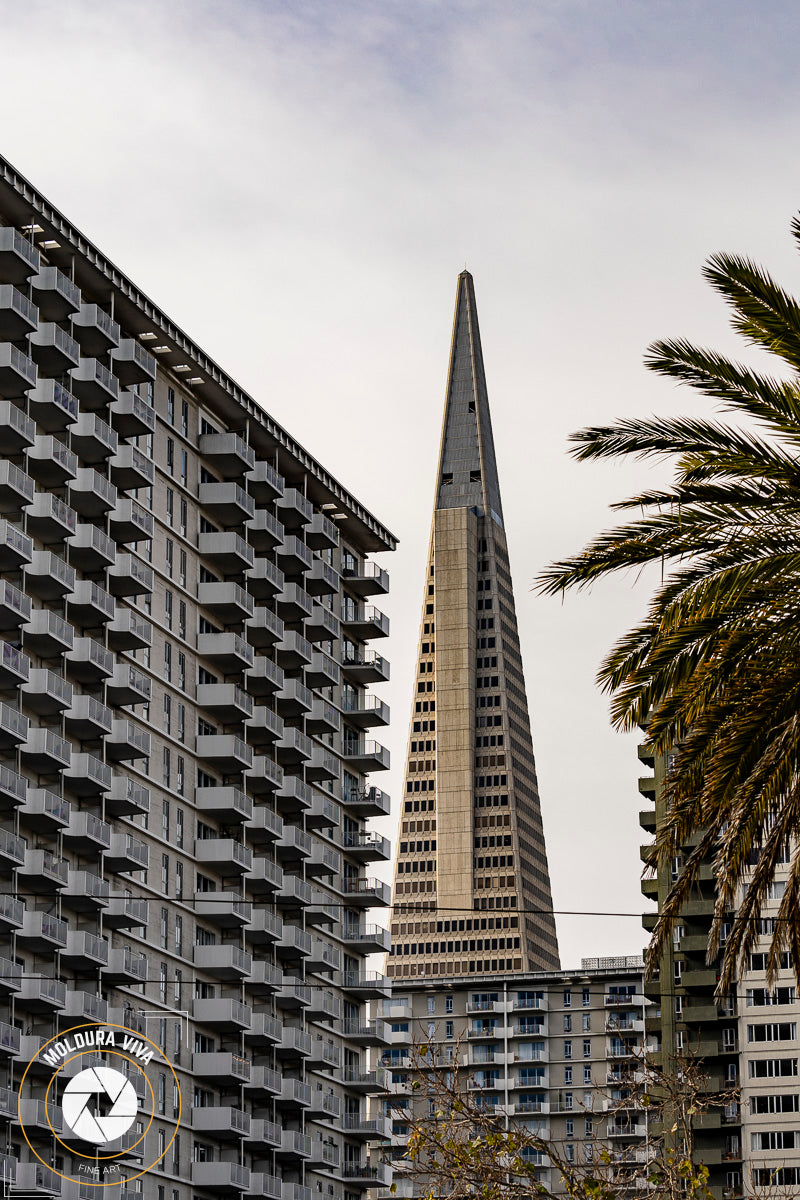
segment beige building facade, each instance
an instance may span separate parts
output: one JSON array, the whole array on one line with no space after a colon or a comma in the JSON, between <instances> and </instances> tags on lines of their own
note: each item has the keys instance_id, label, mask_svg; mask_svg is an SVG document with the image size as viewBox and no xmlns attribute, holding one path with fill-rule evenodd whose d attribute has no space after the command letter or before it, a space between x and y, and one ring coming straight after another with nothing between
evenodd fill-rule
<instances>
[{"instance_id":1,"label":"beige building facade","mask_svg":"<svg viewBox=\"0 0 800 1200\"><path fill-rule=\"evenodd\" d=\"M459 276L430 544L423 594L417 664L395 864L391 953L386 971L403 984L435 974L454 978L559 967L558 951L523 672L472 276L466 271Z\"/></svg>"}]
</instances>

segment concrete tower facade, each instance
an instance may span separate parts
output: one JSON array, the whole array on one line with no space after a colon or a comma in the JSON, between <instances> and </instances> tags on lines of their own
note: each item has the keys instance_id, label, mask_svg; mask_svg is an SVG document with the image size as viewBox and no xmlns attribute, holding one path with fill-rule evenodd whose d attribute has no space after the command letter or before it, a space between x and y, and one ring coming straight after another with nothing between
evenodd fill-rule
<instances>
[{"instance_id":1,"label":"concrete tower facade","mask_svg":"<svg viewBox=\"0 0 800 1200\"><path fill-rule=\"evenodd\" d=\"M387 971L396 979L482 975L497 971L548 970L560 966L526 695L472 276L466 271L459 275L431 538L424 590L416 676L395 871L393 945Z\"/></svg>"}]
</instances>

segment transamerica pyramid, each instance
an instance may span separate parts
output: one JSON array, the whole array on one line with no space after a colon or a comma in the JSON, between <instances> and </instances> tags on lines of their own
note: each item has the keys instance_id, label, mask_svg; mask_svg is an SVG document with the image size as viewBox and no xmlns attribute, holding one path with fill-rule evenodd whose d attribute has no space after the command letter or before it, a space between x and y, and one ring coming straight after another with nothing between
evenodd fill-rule
<instances>
[{"instance_id":1,"label":"transamerica pyramid","mask_svg":"<svg viewBox=\"0 0 800 1200\"><path fill-rule=\"evenodd\" d=\"M401 979L480 975L559 968L559 957L515 609L472 276L466 270L459 275L429 555L424 587L418 654L395 869L391 953L386 967L390 976Z\"/></svg>"}]
</instances>

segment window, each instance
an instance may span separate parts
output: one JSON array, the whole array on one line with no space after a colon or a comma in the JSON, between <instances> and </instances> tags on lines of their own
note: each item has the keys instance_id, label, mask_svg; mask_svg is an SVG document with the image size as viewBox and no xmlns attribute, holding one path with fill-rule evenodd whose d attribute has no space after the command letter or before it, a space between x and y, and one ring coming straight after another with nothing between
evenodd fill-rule
<instances>
[{"instance_id":1,"label":"window","mask_svg":"<svg viewBox=\"0 0 800 1200\"><path fill-rule=\"evenodd\" d=\"M571 1085L573 1081L573 1070L571 1066L564 1067L564 1081L565 1085Z\"/></svg>"},{"instance_id":2,"label":"window","mask_svg":"<svg viewBox=\"0 0 800 1200\"><path fill-rule=\"evenodd\" d=\"M591 1028L591 1017L589 1013L583 1013L582 1016L582 1032L589 1032Z\"/></svg>"},{"instance_id":3,"label":"window","mask_svg":"<svg viewBox=\"0 0 800 1200\"><path fill-rule=\"evenodd\" d=\"M161 859L161 887L163 895L168 895L169 867L169 856L166 854L162 854Z\"/></svg>"},{"instance_id":4,"label":"window","mask_svg":"<svg viewBox=\"0 0 800 1200\"><path fill-rule=\"evenodd\" d=\"M163 1074L159 1074L157 1088L157 1110L160 1115L165 1115L166 1111L166 1076Z\"/></svg>"},{"instance_id":5,"label":"window","mask_svg":"<svg viewBox=\"0 0 800 1200\"><path fill-rule=\"evenodd\" d=\"M178 664L178 686L181 691L185 691L186 683L186 657L184 652L178 652L177 660Z\"/></svg>"},{"instance_id":6,"label":"window","mask_svg":"<svg viewBox=\"0 0 800 1200\"><path fill-rule=\"evenodd\" d=\"M570 1032L572 1028L572 1021L571 1014L564 1014L563 1020L563 1024L564 1032Z\"/></svg>"},{"instance_id":7,"label":"window","mask_svg":"<svg viewBox=\"0 0 800 1200\"><path fill-rule=\"evenodd\" d=\"M169 736L171 733L171 696L165 693L163 700L163 704L164 720L163 718L164 732Z\"/></svg>"},{"instance_id":8,"label":"window","mask_svg":"<svg viewBox=\"0 0 800 1200\"><path fill-rule=\"evenodd\" d=\"M583 1072L583 1080L584 1084L591 1084L592 1080L591 1066L587 1065L584 1065Z\"/></svg>"},{"instance_id":9,"label":"window","mask_svg":"<svg viewBox=\"0 0 800 1200\"><path fill-rule=\"evenodd\" d=\"M583 1058L590 1058L592 1052L591 1039L583 1039Z\"/></svg>"},{"instance_id":10,"label":"window","mask_svg":"<svg viewBox=\"0 0 800 1200\"><path fill-rule=\"evenodd\" d=\"M170 475L174 475L175 455L175 444L173 438L167 438L166 449L166 460L167 470Z\"/></svg>"},{"instance_id":11,"label":"window","mask_svg":"<svg viewBox=\"0 0 800 1200\"><path fill-rule=\"evenodd\" d=\"M172 668L172 647L169 642L165 642L164 649L164 677L167 682L171 682Z\"/></svg>"},{"instance_id":12,"label":"window","mask_svg":"<svg viewBox=\"0 0 800 1200\"><path fill-rule=\"evenodd\" d=\"M183 863L177 862L175 869L175 895L176 899L181 899L183 895Z\"/></svg>"},{"instance_id":13,"label":"window","mask_svg":"<svg viewBox=\"0 0 800 1200\"><path fill-rule=\"evenodd\" d=\"M179 848L183 848L184 842L184 815L183 810L179 809L176 812L176 846Z\"/></svg>"},{"instance_id":14,"label":"window","mask_svg":"<svg viewBox=\"0 0 800 1200\"><path fill-rule=\"evenodd\" d=\"M188 437L188 427L189 407L188 402L184 399L181 403L181 432L184 437Z\"/></svg>"},{"instance_id":15,"label":"window","mask_svg":"<svg viewBox=\"0 0 800 1200\"><path fill-rule=\"evenodd\" d=\"M174 977L174 1005L180 1006L182 999L182 972L180 969L176 969Z\"/></svg>"},{"instance_id":16,"label":"window","mask_svg":"<svg viewBox=\"0 0 800 1200\"><path fill-rule=\"evenodd\" d=\"M447 1021L445 1028L445 1035L447 1039L452 1039L454 1035L454 1025L453 1021Z\"/></svg>"},{"instance_id":17,"label":"window","mask_svg":"<svg viewBox=\"0 0 800 1200\"><path fill-rule=\"evenodd\" d=\"M174 425L175 421L175 390L170 386L167 391L167 420L170 425Z\"/></svg>"},{"instance_id":18,"label":"window","mask_svg":"<svg viewBox=\"0 0 800 1200\"><path fill-rule=\"evenodd\" d=\"M182 639L186 639L187 610L185 601L181 600L178 607L178 631L179 635Z\"/></svg>"},{"instance_id":19,"label":"window","mask_svg":"<svg viewBox=\"0 0 800 1200\"><path fill-rule=\"evenodd\" d=\"M572 1040L565 1040L563 1044L563 1057L566 1059L572 1059Z\"/></svg>"},{"instance_id":20,"label":"window","mask_svg":"<svg viewBox=\"0 0 800 1200\"><path fill-rule=\"evenodd\" d=\"M563 1006L567 1008L571 1007L572 999L572 995L570 990L565 990L563 993Z\"/></svg>"},{"instance_id":21,"label":"window","mask_svg":"<svg viewBox=\"0 0 800 1200\"><path fill-rule=\"evenodd\" d=\"M427 997L427 1013L430 1015L435 1014L435 1010L436 1006L435 1001L435 997Z\"/></svg>"},{"instance_id":22,"label":"window","mask_svg":"<svg viewBox=\"0 0 800 1200\"><path fill-rule=\"evenodd\" d=\"M180 475L181 483L185 486L187 485L188 471L188 453L186 449L181 449L180 454Z\"/></svg>"},{"instance_id":23,"label":"window","mask_svg":"<svg viewBox=\"0 0 800 1200\"><path fill-rule=\"evenodd\" d=\"M184 703L178 703L177 708L177 737L180 742L185 742L185 715L186 711Z\"/></svg>"},{"instance_id":24,"label":"window","mask_svg":"<svg viewBox=\"0 0 800 1200\"><path fill-rule=\"evenodd\" d=\"M582 988L582 1003L583 1007L588 1007L590 1004L590 988Z\"/></svg>"},{"instance_id":25,"label":"window","mask_svg":"<svg viewBox=\"0 0 800 1200\"><path fill-rule=\"evenodd\" d=\"M174 490L170 488L166 488L166 504L167 522L172 528L174 521Z\"/></svg>"},{"instance_id":26,"label":"window","mask_svg":"<svg viewBox=\"0 0 800 1200\"><path fill-rule=\"evenodd\" d=\"M184 757L180 755L177 756L176 785L176 789L179 795L184 796L185 776L185 764Z\"/></svg>"},{"instance_id":27,"label":"window","mask_svg":"<svg viewBox=\"0 0 800 1200\"><path fill-rule=\"evenodd\" d=\"M162 907L160 911L160 944L161 948L166 949L168 944L168 910Z\"/></svg>"},{"instance_id":28,"label":"window","mask_svg":"<svg viewBox=\"0 0 800 1200\"><path fill-rule=\"evenodd\" d=\"M171 772L171 755L169 747L163 747L163 785L170 788Z\"/></svg>"},{"instance_id":29,"label":"window","mask_svg":"<svg viewBox=\"0 0 800 1200\"><path fill-rule=\"evenodd\" d=\"M165 556L166 568L168 576L172 579L173 571L174 545L172 539L167 539L165 543Z\"/></svg>"},{"instance_id":30,"label":"window","mask_svg":"<svg viewBox=\"0 0 800 1200\"><path fill-rule=\"evenodd\" d=\"M452 1013L453 1011L454 997L451 995L447 995L445 998L445 1013Z\"/></svg>"},{"instance_id":31,"label":"window","mask_svg":"<svg viewBox=\"0 0 800 1200\"><path fill-rule=\"evenodd\" d=\"M175 954L182 955L182 915L176 915L175 920Z\"/></svg>"}]
</instances>

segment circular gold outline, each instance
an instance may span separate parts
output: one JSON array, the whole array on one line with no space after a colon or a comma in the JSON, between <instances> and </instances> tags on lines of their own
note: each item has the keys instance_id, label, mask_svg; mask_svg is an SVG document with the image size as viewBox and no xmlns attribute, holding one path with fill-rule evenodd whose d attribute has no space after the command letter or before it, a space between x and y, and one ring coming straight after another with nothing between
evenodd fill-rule
<instances>
[{"instance_id":1,"label":"circular gold outline","mask_svg":"<svg viewBox=\"0 0 800 1200\"><path fill-rule=\"evenodd\" d=\"M92 1161L110 1161L125 1153L129 1153L142 1141L149 1131L155 1116L156 1101L152 1085L146 1074L138 1064L134 1064L143 1076L150 1090L152 1102L152 1113L146 1129L138 1140L126 1151L121 1151L116 1154L105 1156L96 1155L92 1156L82 1154L74 1150L58 1137L53 1128L46 1107L45 1115L54 1137L72 1155ZM87 1051L78 1051L75 1055L63 1060L58 1069L52 1076L46 1090L45 1101L46 1106L50 1090L59 1073L68 1063L80 1056ZM123 1052L114 1050L103 1051L124 1058L129 1061Z\"/></svg>"},{"instance_id":2,"label":"circular gold outline","mask_svg":"<svg viewBox=\"0 0 800 1200\"><path fill-rule=\"evenodd\" d=\"M138 1033L139 1037L153 1047L172 1073L178 1089L178 1113L175 1130L163 1153L142 1171L125 1178L124 1182L140 1178L165 1157L177 1135L182 1116L182 1094L179 1080L172 1065L157 1045L145 1035ZM31 1058L20 1080L18 1094L18 1117L23 1136L35 1158L44 1166L63 1179L74 1182L76 1177L57 1171L38 1154L28 1137L21 1115L22 1089L34 1060ZM56 1041L61 1040L70 1033L78 1030L92 1028L108 1028L124 1030L127 1035L131 1035L133 1031L117 1023L94 1021L71 1027L52 1037L39 1048L35 1057L39 1057L47 1046ZM78 1182L93 1187L100 1188L119 1186L122 1181L117 1179L108 1183L96 1183L78 1178Z\"/></svg>"}]
</instances>

